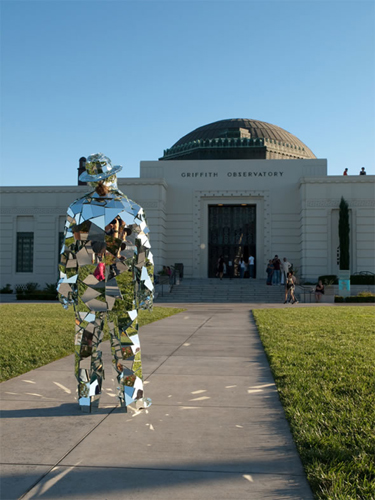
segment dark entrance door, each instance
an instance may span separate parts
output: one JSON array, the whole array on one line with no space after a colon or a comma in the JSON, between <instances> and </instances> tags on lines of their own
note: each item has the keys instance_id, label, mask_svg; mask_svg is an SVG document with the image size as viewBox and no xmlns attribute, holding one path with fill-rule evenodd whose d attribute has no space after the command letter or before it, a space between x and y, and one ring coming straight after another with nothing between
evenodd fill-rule
<instances>
[{"instance_id":1,"label":"dark entrance door","mask_svg":"<svg viewBox=\"0 0 375 500\"><path fill-rule=\"evenodd\" d=\"M234 270L235 276L239 276L239 264L241 257L248 263L248 258L251 253L256 259L256 205L210 205L209 208L209 261L208 265L209 273L209 277L216 277L217 261L222 254L227 265L229 259L234 260Z\"/></svg>"}]
</instances>

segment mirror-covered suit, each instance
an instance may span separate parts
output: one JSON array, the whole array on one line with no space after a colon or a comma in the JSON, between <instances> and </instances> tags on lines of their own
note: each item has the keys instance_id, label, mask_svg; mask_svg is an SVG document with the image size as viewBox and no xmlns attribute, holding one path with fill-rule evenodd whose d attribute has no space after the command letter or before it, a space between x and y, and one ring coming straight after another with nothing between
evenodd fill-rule
<instances>
[{"instance_id":1,"label":"mirror-covered suit","mask_svg":"<svg viewBox=\"0 0 375 500\"><path fill-rule=\"evenodd\" d=\"M100 153L87 157L86 170L79 178L95 189L70 205L67 211L63 247L61 251L60 278L58 285L59 298L64 307L75 306L75 373L78 383L78 399L81 410L90 412L93 407L98 407L104 375L100 346L105 330L109 333L116 377L117 395L123 408L136 401L137 408L150 406L152 400L144 398L140 342L138 332L138 309L152 309L153 291L153 263L145 215L142 208L117 189L116 174L122 167L118 166L112 167L110 159Z\"/></svg>"}]
</instances>

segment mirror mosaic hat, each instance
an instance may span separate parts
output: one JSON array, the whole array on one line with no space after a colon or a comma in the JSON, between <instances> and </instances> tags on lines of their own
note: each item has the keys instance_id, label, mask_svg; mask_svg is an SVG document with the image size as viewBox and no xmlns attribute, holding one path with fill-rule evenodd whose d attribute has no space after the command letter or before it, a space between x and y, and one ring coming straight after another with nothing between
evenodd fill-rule
<instances>
[{"instance_id":1,"label":"mirror mosaic hat","mask_svg":"<svg viewBox=\"0 0 375 500\"><path fill-rule=\"evenodd\" d=\"M88 156L85 165L86 171L79 176L79 180L83 182L98 182L114 175L118 173L122 168L120 165L112 166L111 160L107 157L100 153L96 153Z\"/></svg>"}]
</instances>

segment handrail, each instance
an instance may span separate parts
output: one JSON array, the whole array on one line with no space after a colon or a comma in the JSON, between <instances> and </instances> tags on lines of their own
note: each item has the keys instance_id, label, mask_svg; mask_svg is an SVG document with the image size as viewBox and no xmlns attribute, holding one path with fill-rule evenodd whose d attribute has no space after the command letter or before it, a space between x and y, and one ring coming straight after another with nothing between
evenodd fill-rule
<instances>
[{"instance_id":1,"label":"handrail","mask_svg":"<svg viewBox=\"0 0 375 500\"><path fill-rule=\"evenodd\" d=\"M311 303L311 298L312 294L315 292L315 287L311 287L311 285L307 285L307 286L299 284L300 285L296 285L296 289L298 287L303 290L304 303L308 303L306 301L306 295L308 291L309 300L309 303Z\"/></svg>"}]
</instances>

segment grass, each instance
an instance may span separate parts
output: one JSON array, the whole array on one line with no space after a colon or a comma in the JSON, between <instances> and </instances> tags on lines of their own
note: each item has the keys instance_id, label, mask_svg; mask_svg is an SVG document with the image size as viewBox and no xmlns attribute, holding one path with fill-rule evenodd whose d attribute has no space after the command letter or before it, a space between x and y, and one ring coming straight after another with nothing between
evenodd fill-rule
<instances>
[{"instance_id":1,"label":"grass","mask_svg":"<svg viewBox=\"0 0 375 500\"><path fill-rule=\"evenodd\" d=\"M0 336L1 345L0 358L0 382L7 380L66 356L74 352L74 312L72 308L66 310L59 304L1 304L0 309L1 313ZM139 311L139 325L142 326L178 313L185 309L154 307L153 312L145 311Z\"/></svg>"},{"instance_id":2,"label":"grass","mask_svg":"<svg viewBox=\"0 0 375 500\"><path fill-rule=\"evenodd\" d=\"M290 310L254 310L253 312L275 379L281 400L314 495L319 499L375 499L375 373L374 369L375 355L375 310L371 307L348 307L337 307Z\"/></svg>"}]
</instances>

